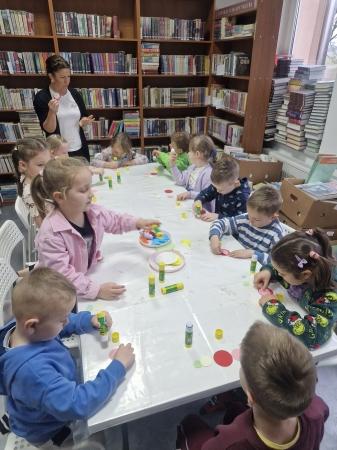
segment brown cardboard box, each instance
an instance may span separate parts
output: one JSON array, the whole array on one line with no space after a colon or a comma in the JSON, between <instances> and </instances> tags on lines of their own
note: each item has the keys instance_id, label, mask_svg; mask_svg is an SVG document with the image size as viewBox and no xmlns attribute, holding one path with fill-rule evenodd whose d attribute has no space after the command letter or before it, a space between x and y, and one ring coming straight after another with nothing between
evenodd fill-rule
<instances>
[{"instance_id":1,"label":"brown cardboard box","mask_svg":"<svg viewBox=\"0 0 337 450\"><path fill-rule=\"evenodd\" d=\"M238 159L240 170L240 178L246 177L254 184L262 182L266 182L279 181L281 177L283 163L279 161L275 162L270 162L262 161L258 160Z\"/></svg>"},{"instance_id":2,"label":"brown cardboard box","mask_svg":"<svg viewBox=\"0 0 337 450\"><path fill-rule=\"evenodd\" d=\"M282 180L281 191L283 202L281 212L293 222L300 227L305 228L311 228L318 227L335 229L337 226L337 203L330 201L324 201L316 200L296 187L296 184L300 184L304 182L304 180L293 178L289 178Z\"/></svg>"}]
</instances>

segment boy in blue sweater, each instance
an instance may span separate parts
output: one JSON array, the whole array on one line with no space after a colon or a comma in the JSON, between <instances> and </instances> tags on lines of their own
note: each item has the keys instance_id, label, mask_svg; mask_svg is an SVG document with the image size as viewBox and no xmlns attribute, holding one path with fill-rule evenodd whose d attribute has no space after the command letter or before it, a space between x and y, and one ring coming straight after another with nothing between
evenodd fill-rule
<instances>
[{"instance_id":1,"label":"boy in blue sweater","mask_svg":"<svg viewBox=\"0 0 337 450\"><path fill-rule=\"evenodd\" d=\"M7 409L11 431L24 438L33 445L53 448L53 444L61 446L64 441L71 438L70 423L75 420L86 419L96 413L109 399L125 376L126 371L134 361L133 349L130 344L120 346L106 369L100 370L95 379L87 383L79 384L76 379L76 367L71 355L60 339L74 333L78 334L97 331L99 327L97 316L86 312L71 314L76 302L76 288L61 274L49 268L37 268L13 288L12 306L15 319L0 330L0 394L7 396ZM106 324L109 329L112 323L110 315L105 311Z\"/></svg>"},{"instance_id":2,"label":"boy in blue sweater","mask_svg":"<svg viewBox=\"0 0 337 450\"><path fill-rule=\"evenodd\" d=\"M247 200L250 194L250 190L247 178L239 179L239 166L237 160L225 154L221 159L215 162L210 176L212 184L203 190L196 196L195 201L200 201L203 205L214 201L215 205L214 212L202 211L200 218L205 221L212 221L226 217L230 217L245 213ZM194 202L193 209L195 212L195 204Z\"/></svg>"},{"instance_id":3,"label":"boy in blue sweater","mask_svg":"<svg viewBox=\"0 0 337 450\"><path fill-rule=\"evenodd\" d=\"M221 248L221 237L224 235L231 235L243 245L245 249L233 251L228 255L238 258L250 258L254 255L261 264L266 264L269 259L269 253L272 248L286 233L278 218L278 213L281 207L282 199L279 192L271 186L266 185L253 192L249 198L247 204L247 213L228 218L220 219L213 222L210 229L210 243L212 252L218 255L222 253Z\"/></svg>"}]
</instances>

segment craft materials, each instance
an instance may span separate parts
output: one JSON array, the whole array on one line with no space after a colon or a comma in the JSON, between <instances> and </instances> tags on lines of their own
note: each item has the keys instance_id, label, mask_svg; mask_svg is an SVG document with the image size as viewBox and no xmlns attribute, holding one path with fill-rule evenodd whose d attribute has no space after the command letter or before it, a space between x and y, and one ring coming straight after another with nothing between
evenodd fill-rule
<instances>
[{"instance_id":1,"label":"craft materials","mask_svg":"<svg viewBox=\"0 0 337 450\"><path fill-rule=\"evenodd\" d=\"M193 325L191 322L187 322L186 324L185 333L185 346L186 348L190 348L192 347L193 335Z\"/></svg>"},{"instance_id":2,"label":"craft materials","mask_svg":"<svg viewBox=\"0 0 337 450\"><path fill-rule=\"evenodd\" d=\"M251 259L250 268L250 272L251 274L255 274L256 270L257 262L257 257L254 253Z\"/></svg>"},{"instance_id":3,"label":"craft materials","mask_svg":"<svg viewBox=\"0 0 337 450\"><path fill-rule=\"evenodd\" d=\"M103 175L101 174L99 174L99 178L100 182L103 182Z\"/></svg>"},{"instance_id":4,"label":"craft materials","mask_svg":"<svg viewBox=\"0 0 337 450\"><path fill-rule=\"evenodd\" d=\"M194 205L195 213L196 216L199 217L201 216L202 210L202 204L200 200L197 200Z\"/></svg>"},{"instance_id":5,"label":"craft materials","mask_svg":"<svg viewBox=\"0 0 337 450\"><path fill-rule=\"evenodd\" d=\"M112 333L111 338L113 343L119 343L120 337L119 332L116 331Z\"/></svg>"},{"instance_id":6,"label":"craft materials","mask_svg":"<svg viewBox=\"0 0 337 450\"><path fill-rule=\"evenodd\" d=\"M113 177L109 176L108 181L108 185L110 190L112 190L113 189L112 178Z\"/></svg>"},{"instance_id":7,"label":"craft materials","mask_svg":"<svg viewBox=\"0 0 337 450\"><path fill-rule=\"evenodd\" d=\"M185 289L184 288L184 284L181 282L178 283L164 287L161 288L161 291L163 295L164 295L175 292L179 290Z\"/></svg>"},{"instance_id":8,"label":"craft materials","mask_svg":"<svg viewBox=\"0 0 337 450\"><path fill-rule=\"evenodd\" d=\"M213 356L214 361L219 365L223 367L227 367L231 365L233 361L233 359L232 355L228 352L224 350L220 350L216 352L215 352Z\"/></svg>"},{"instance_id":9,"label":"craft materials","mask_svg":"<svg viewBox=\"0 0 337 450\"><path fill-rule=\"evenodd\" d=\"M160 263L159 261L159 280L160 282L164 282L165 280L165 262L161 261Z\"/></svg>"},{"instance_id":10,"label":"craft materials","mask_svg":"<svg viewBox=\"0 0 337 450\"><path fill-rule=\"evenodd\" d=\"M215 337L217 340L221 340L223 337L223 330L221 329L216 329L215 332Z\"/></svg>"},{"instance_id":11,"label":"craft materials","mask_svg":"<svg viewBox=\"0 0 337 450\"><path fill-rule=\"evenodd\" d=\"M149 290L149 295L150 297L154 297L155 295L155 275L152 273L151 273L148 278Z\"/></svg>"},{"instance_id":12,"label":"craft materials","mask_svg":"<svg viewBox=\"0 0 337 450\"><path fill-rule=\"evenodd\" d=\"M106 324L105 314L103 311L97 313L97 318L99 325L99 331L100 337L103 343L106 344L108 343L109 336L108 335L108 328Z\"/></svg>"},{"instance_id":13,"label":"craft materials","mask_svg":"<svg viewBox=\"0 0 337 450\"><path fill-rule=\"evenodd\" d=\"M118 169L116 173L117 179L117 183L120 184L121 184L121 174L119 170Z\"/></svg>"}]
</instances>

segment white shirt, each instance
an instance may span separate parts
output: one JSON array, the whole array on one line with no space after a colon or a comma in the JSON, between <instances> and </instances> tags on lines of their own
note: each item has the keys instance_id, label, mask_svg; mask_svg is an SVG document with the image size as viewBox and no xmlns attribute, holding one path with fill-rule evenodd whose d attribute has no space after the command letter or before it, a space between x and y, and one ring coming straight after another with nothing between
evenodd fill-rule
<instances>
[{"instance_id":1,"label":"white shirt","mask_svg":"<svg viewBox=\"0 0 337 450\"><path fill-rule=\"evenodd\" d=\"M79 121L81 117L80 111L78 106L71 94L69 90L67 90L66 94L60 97L59 102L59 108L57 113L57 117L59 125L60 130L60 134L68 143L70 152L78 150L82 147L82 144L79 131ZM54 98L54 96L58 97L60 96L49 87L52 98Z\"/></svg>"}]
</instances>

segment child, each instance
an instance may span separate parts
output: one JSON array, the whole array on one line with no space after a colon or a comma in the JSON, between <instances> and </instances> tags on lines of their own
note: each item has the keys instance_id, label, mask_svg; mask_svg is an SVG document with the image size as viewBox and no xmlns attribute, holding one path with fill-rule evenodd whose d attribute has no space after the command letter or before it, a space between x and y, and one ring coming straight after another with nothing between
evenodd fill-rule
<instances>
[{"instance_id":1,"label":"child","mask_svg":"<svg viewBox=\"0 0 337 450\"><path fill-rule=\"evenodd\" d=\"M169 145L171 153L163 152L156 150L152 151L152 156L156 158L156 161L166 168L171 173L170 154L177 154L176 162L176 166L181 172L187 169L190 163L189 162L188 154L190 137L188 133L184 132L174 132L170 138L171 141Z\"/></svg>"},{"instance_id":2,"label":"child","mask_svg":"<svg viewBox=\"0 0 337 450\"><path fill-rule=\"evenodd\" d=\"M212 168L209 162L212 156L214 145L212 139L205 135L194 135L189 142L189 148L188 157L191 164L186 170L182 171L179 170L176 164L177 156L176 154L170 154L169 160L171 167L172 176L177 185L184 186L187 191L182 193L177 196L177 200L194 199L200 192L211 184L210 177ZM204 206L211 211L211 203Z\"/></svg>"},{"instance_id":3,"label":"child","mask_svg":"<svg viewBox=\"0 0 337 450\"><path fill-rule=\"evenodd\" d=\"M36 226L40 226L42 220L31 196L31 183L34 177L41 172L42 172L46 164L50 159L50 153L48 145L45 140L36 138L26 138L18 141L15 147L12 151L12 158L17 180L18 196L20 196Z\"/></svg>"},{"instance_id":4,"label":"child","mask_svg":"<svg viewBox=\"0 0 337 450\"><path fill-rule=\"evenodd\" d=\"M144 155L136 152L132 150L132 145L131 140L127 133L120 133L111 139L110 146L104 149L103 149L101 153L96 153L92 164L97 167L101 167L111 169L116 169L120 167L136 165L140 165L148 163L148 158Z\"/></svg>"},{"instance_id":5,"label":"child","mask_svg":"<svg viewBox=\"0 0 337 450\"><path fill-rule=\"evenodd\" d=\"M131 344L120 345L116 353L108 355L112 360L106 368L100 371L94 380L79 384L76 378L76 366L68 350L59 339L74 334L96 332L99 327L97 316L89 312L71 313L76 301L76 288L64 276L49 268L40 268L33 271L13 288L12 307L15 318L0 330L0 394L7 396L7 409L11 431L25 439L33 445L41 446L49 444L61 445L67 436L71 437L70 423L80 419L85 420L102 408L124 378L126 371L134 362L134 354ZM110 328L112 323L110 315L105 311L106 331Z\"/></svg>"},{"instance_id":6,"label":"child","mask_svg":"<svg viewBox=\"0 0 337 450\"><path fill-rule=\"evenodd\" d=\"M303 317L297 311L290 311L281 303L277 300L274 294L261 296L259 303L263 309L263 313L266 318L277 326L285 328L298 338L310 349L317 349L330 338L337 318L337 300L336 285L332 278L332 268L337 263L333 260L331 246L327 235L317 229L306 232L298 231L287 235L274 246L271 252L271 265L264 266L259 273L255 275L254 283L257 288L266 289L270 281L279 281L287 288L290 296L297 300L300 306L309 313Z\"/></svg>"},{"instance_id":7,"label":"child","mask_svg":"<svg viewBox=\"0 0 337 450\"><path fill-rule=\"evenodd\" d=\"M32 195L42 215L46 198L54 202L55 209L44 219L36 238L36 245L39 257L38 265L53 268L62 273L75 285L79 296L91 299L101 298L106 300L115 298L125 291L125 286L110 282L104 283L100 285L89 278L86 274L89 268L93 268L101 257L100 248L105 232L117 234L160 224L159 220L152 220L138 219L127 214L119 214L100 206L91 204L92 193L91 186L91 173L83 162L75 158L62 158L49 161L44 170L43 177L37 175L32 185Z\"/></svg>"},{"instance_id":8,"label":"child","mask_svg":"<svg viewBox=\"0 0 337 450\"><path fill-rule=\"evenodd\" d=\"M246 211L246 204L250 191L247 178L239 179L239 166L236 160L226 155L219 160L213 165L213 169L211 173L211 180L212 184L202 191L195 197L195 201L201 201L203 205L215 200L215 213L210 212L206 212L201 215L201 219L205 221L212 221L218 218L229 217L245 213Z\"/></svg>"},{"instance_id":9,"label":"child","mask_svg":"<svg viewBox=\"0 0 337 450\"><path fill-rule=\"evenodd\" d=\"M324 424L330 412L324 401L315 394L316 375L315 366L310 352L298 341L282 330L261 322L255 322L247 332L241 344L241 357L240 382L247 396L248 408L243 406L246 411L237 416L230 424L217 426L216 432L196 416L190 416L183 421L180 430L181 439L177 439L182 450L260 450L277 449L300 450L318 450L323 436Z\"/></svg>"},{"instance_id":10,"label":"child","mask_svg":"<svg viewBox=\"0 0 337 450\"><path fill-rule=\"evenodd\" d=\"M239 241L245 248L231 252L229 255L236 258L251 258L254 254L261 264L266 264L269 258L269 253L272 248L284 235L285 231L278 218L278 213L281 207L282 201L281 197L278 191L272 187L266 185L257 190L252 193L247 202L247 213L233 217L216 220L211 226L210 231L210 243L212 252L217 255L221 255L221 237L224 235L231 235Z\"/></svg>"}]
</instances>

